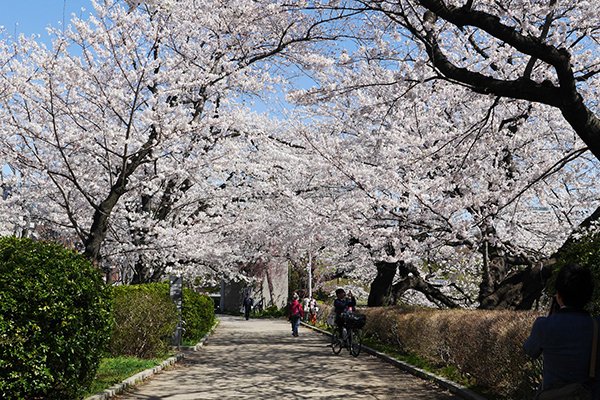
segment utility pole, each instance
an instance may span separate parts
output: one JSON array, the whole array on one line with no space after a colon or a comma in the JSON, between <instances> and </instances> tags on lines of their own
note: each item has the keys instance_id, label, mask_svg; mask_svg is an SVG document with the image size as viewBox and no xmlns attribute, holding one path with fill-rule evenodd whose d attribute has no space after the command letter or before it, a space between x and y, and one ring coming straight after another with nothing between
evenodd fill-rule
<instances>
[{"instance_id":1,"label":"utility pole","mask_svg":"<svg viewBox=\"0 0 600 400\"><path fill-rule=\"evenodd\" d=\"M310 249L309 247L308 258L308 285L309 295L309 299L312 299L312 258Z\"/></svg>"}]
</instances>

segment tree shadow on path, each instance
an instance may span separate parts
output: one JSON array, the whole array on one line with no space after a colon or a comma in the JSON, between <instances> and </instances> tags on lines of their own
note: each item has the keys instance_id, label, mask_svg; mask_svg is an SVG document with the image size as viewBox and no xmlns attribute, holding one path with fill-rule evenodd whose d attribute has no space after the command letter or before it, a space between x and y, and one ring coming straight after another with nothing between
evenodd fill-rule
<instances>
[{"instance_id":1,"label":"tree shadow on path","mask_svg":"<svg viewBox=\"0 0 600 400\"><path fill-rule=\"evenodd\" d=\"M245 320L237 317L223 316L217 330L199 351L189 353L178 367L155 376L148 382L128 393L117 397L121 399L155 400L222 399L377 399L445 400L459 399L433 384L414 377L372 356L363 353L357 358L351 357L345 349L338 355L333 354L324 335L302 328L299 337L292 337L290 324L283 320Z\"/></svg>"}]
</instances>

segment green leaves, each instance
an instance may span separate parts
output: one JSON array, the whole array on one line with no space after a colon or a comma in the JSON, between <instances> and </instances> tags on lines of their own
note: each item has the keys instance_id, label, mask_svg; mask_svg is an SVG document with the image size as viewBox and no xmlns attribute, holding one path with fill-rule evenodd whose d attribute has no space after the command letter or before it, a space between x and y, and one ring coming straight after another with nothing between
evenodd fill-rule
<instances>
[{"instance_id":1,"label":"green leaves","mask_svg":"<svg viewBox=\"0 0 600 400\"><path fill-rule=\"evenodd\" d=\"M214 312L214 301L208 296L199 294L188 288L183 288L183 299L182 318L185 323L185 329L183 337L186 342L197 342L209 331L213 324L215 319Z\"/></svg>"},{"instance_id":2,"label":"green leaves","mask_svg":"<svg viewBox=\"0 0 600 400\"><path fill-rule=\"evenodd\" d=\"M589 308L589 311L596 315L600 313L600 234L596 233L583 235L569 245L561 254L555 269L555 273L550 284L550 292L554 294L555 275L562 266L568 263L576 263L590 269L594 280L595 288Z\"/></svg>"},{"instance_id":3,"label":"green leaves","mask_svg":"<svg viewBox=\"0 0 600 400\"><path fill-rule=\"evenodd\" d=\"M168 284L161 283L143 284L144 285L117 286L112 288L114 317L115 322L111 337L110 350L113 355L125 355L146 358L160 357L168 352L177 322L177 315L176 306L170 298Z\"/></svg>"},{"instance_id":4,"label":"green leaves","mask_svg":"<svg viewBox=\"0 0 600 400\"><path fill-rule=\"evenodd\" d=\"M0 240L0 398L30 398L61 399L81 397L92 380L107 342L110 329L110 308L109 293L98 270L82 256L57 244L40 242L3 236Z\"/></svg>"}]
</instances>

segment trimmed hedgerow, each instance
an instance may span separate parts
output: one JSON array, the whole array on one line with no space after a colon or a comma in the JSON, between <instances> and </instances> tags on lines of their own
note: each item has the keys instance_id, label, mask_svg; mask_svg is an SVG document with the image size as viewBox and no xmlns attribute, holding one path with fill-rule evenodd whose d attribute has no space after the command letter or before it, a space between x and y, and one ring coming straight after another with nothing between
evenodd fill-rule
<instances>
[{"instance_id":1,"label":"trimmed hedgerow","mask_svg":"<svg viewBox=\"0 0 600 400\"><path fill-rule=\"evenodd\" d=\"M110 348L111 355L126 355L144 358L151 358L165 356L169 351L172 339L178 320L176 307L169 295L169 285L165 283L152 283L148 284L116 286L112 288L113 300L113 313L115 322L111 337Z\"/></svg>"},{"instance_id":2,"label":"trimmed hedgerow","mask_svg":"<svg viewBox=\"0 0 600 400\"><path fill-rule=\"evenodd\" d=\"M57 244L3 236L0 240L0 398L7 399L27 398L68 399L81 397L92 382L107 343L110 330L110 296L98 270L82 256Z\"/></svg>"},{"instance_id":3,"label":"trimmed hedgerow","mask_svg":"<svg viewBox=\"0 0 600 400\"><path fill-rule=\"evenodd\" d=\"M210 330L214 323L215 318L214 309L214 301L208 296L199 294L188 288L183 288L182 317L183 321L185 321L183 339L191 342L200 340Z\"/></svg>"},{"instance_id":4,"label":"trimmed hedgerow","mask_svg":"<svg viewBox=\"0 0 600 400\"><path fill-rule=\"evenodd\" d=\"M538 313L532 312L468 310L423 310L419 311L388 307L361 309L367 316L367 323L364 329L364 334L386 345L391 345L401 353L418 357L437 367L453 366L478 387L500 398L511 399L531 399L540 379L540 364L529 359L522 350L522 346Z\"/></svg>"}]
</instances>

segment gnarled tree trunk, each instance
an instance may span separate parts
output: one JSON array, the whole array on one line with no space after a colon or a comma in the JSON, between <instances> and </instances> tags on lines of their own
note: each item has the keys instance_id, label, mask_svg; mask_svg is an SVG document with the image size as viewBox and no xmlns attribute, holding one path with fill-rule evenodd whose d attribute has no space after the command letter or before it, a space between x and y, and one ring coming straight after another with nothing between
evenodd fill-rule
<instances>
[{"instance_id":1,"label":"gnarled tree trunk","mask_svg":"<svg viewBox=\"0 0 600 400\"><path fill-rule=\"evenodd\" d=\"M371 284L368 300L368 306L371 307L381 306L389 304L389 299L391 298L393 281L396 274L398 263L394 262L390 263L382 261L377 261L375 265L377 269L377 275Z\"/></svg>"}]
</instances>

